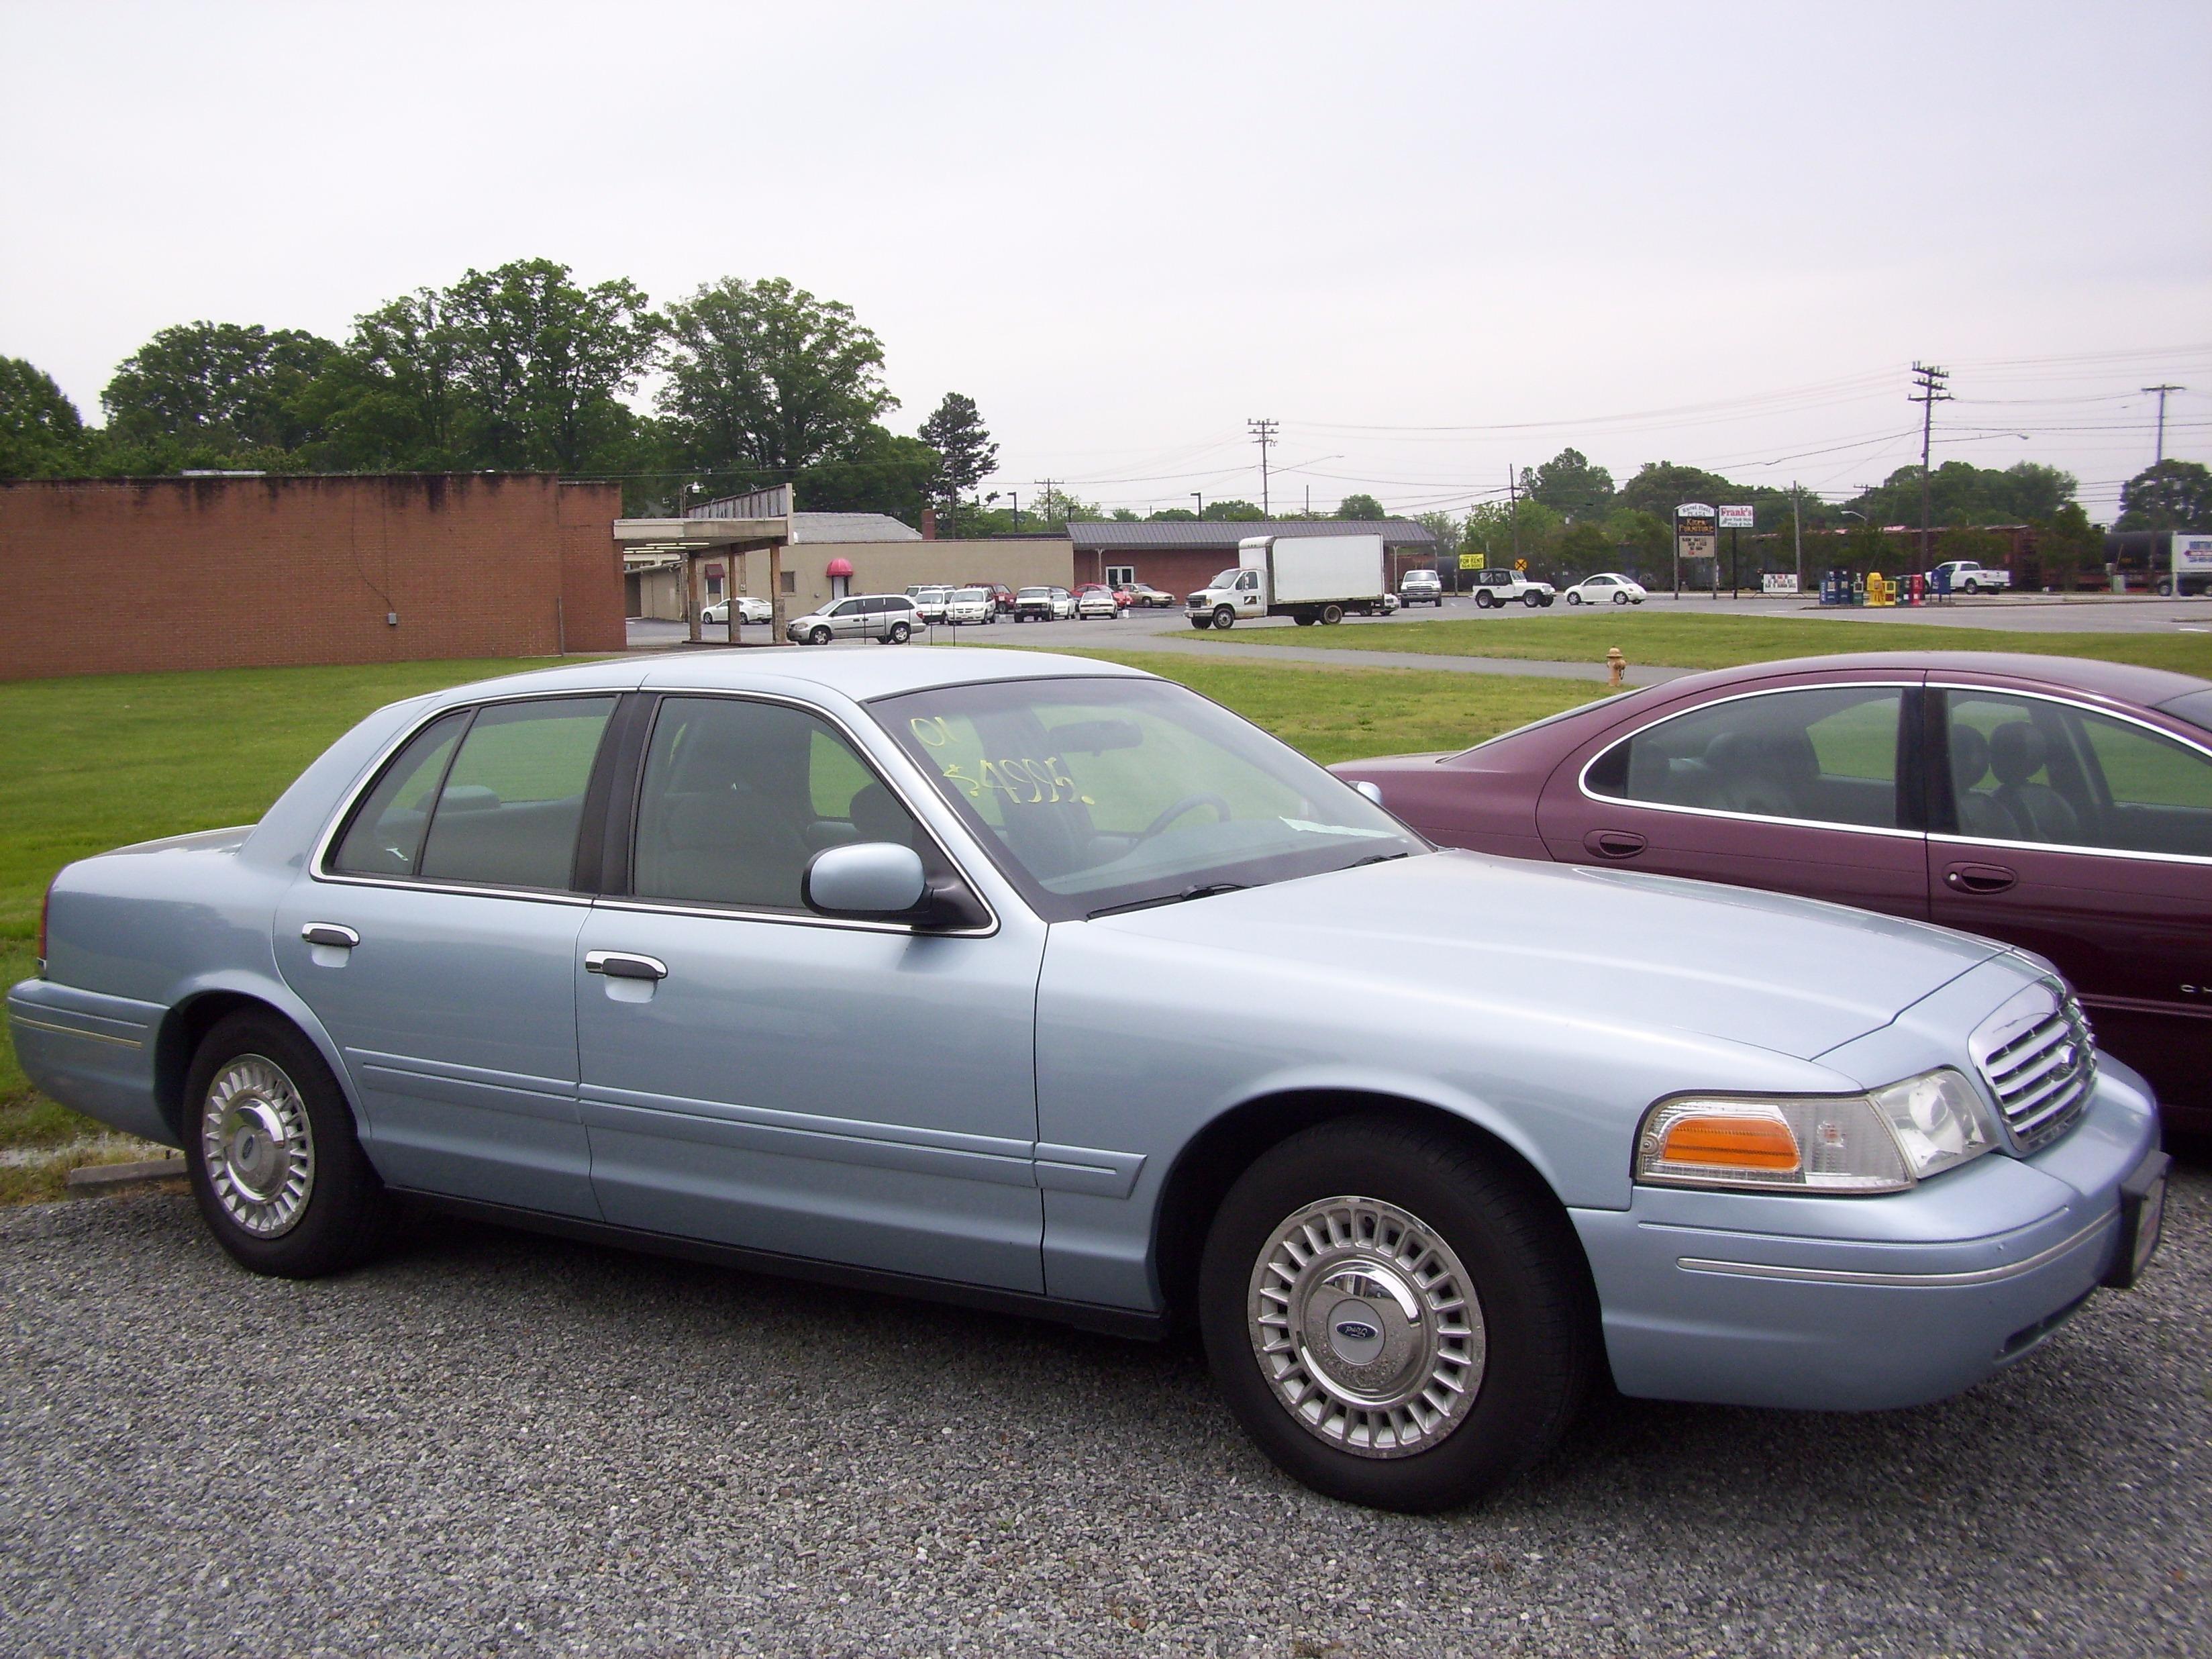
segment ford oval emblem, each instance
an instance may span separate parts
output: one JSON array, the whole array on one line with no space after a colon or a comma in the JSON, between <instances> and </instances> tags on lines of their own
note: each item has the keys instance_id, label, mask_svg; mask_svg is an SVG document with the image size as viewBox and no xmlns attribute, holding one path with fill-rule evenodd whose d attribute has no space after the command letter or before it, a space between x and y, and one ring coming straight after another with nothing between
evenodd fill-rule
<instances>
[{"instance_id":1,"label":"ford oval emblem","mask_svg":"<svg viewBox=\"0 0 2212 1659\"><path fill-rule=\"evenodd\" d=\"M1334 1328L1336 1334L1350 1340L1368 1341L1379 1338L1382 1334L1377 1328L1364 1322L1347 1320L1338 1323Z\"/></svg>"}]
</instances>

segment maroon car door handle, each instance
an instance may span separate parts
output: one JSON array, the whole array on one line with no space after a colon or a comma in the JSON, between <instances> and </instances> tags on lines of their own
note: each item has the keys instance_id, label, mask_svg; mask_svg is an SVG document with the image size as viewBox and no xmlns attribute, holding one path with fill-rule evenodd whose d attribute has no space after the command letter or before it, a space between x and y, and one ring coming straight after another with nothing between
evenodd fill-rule
<instances>
[{"instance_id":1,"label":"maroon car door handle","mask_svg":"<svg viewBox=\"0 0 2212 1659\"><path fill-rule=\"evenodd\" d=\"M1583 838L1585 848L1593 854L1609 860L1623 860L1633 857L1644 850L1647 844L1645 836L1633 832L1598 829L1589 832Z\"/></svg>"},{"instance_id":2,"label":"maroon car door handle","mask_svg":"<svg viewBox=\"0 0 2212 1659\"><path fill-rule=\"evenodd\" d=\"M2008 867L1978 863L1963 863L1951 866L1945 872L1944 880L1954 890L1972 894L1991 894L2003 891L2014 886L2017 879L2016 872Z\"/></svg>"}]
</instances>

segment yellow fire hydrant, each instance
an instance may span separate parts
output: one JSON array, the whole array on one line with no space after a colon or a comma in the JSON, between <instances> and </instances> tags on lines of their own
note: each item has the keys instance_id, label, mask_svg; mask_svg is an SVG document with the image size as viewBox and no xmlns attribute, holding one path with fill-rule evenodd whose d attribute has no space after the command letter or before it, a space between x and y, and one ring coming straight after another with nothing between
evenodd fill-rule
<instances>
[{"instance_id":1,"label":"yellow fire hydrant","mask_svg":"<svg viewBox=\"0 0 2212 1659\"><path fill-rule=\"evenodd\" d=\"M1623 684L1626 659L1620 648L1616 646L1608 649L1606 659L1608 673L1608 689L1620 689Z\"/></svg>"}]
</instances>

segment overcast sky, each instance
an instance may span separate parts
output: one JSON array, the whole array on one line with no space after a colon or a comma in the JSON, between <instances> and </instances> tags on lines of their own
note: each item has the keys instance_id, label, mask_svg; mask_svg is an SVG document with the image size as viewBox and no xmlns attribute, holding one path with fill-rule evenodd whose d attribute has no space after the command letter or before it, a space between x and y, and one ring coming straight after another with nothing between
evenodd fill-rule
<instances>
[{"instance_id":1,"label":"overcast sky","mask_svg":"<svg viewBox=\"0 0 2212 1659\"><path fill-rule=\"evenodd\" d=\"M1001 489L1060 477L1083 498L1142 509L1261 492L1248 416L1279 419L1275 506L1368 489L1395 510L1463 507L1571 442L1621 478L1658 458L1841 495L1918 457L1911 360L1948 365L1959 401L1939 410L1937 459L2041 460L2076 472L2096 517L2152 455L2150 384L2172 380L2167 453L2212 461L2212 5L2177 3L1522 4L1433 7L834 4L127 4L0 0L0 351L46 368L92 418L113 366L160 326L202 318L345 335L353 316L399 293L519 257L551 256L589 280L626 275L663 301L725 276L782 276L852 306L885 343L896 430L910 432L948 389L973 395L1002 447Z\"/></svg>"}]
</instances>

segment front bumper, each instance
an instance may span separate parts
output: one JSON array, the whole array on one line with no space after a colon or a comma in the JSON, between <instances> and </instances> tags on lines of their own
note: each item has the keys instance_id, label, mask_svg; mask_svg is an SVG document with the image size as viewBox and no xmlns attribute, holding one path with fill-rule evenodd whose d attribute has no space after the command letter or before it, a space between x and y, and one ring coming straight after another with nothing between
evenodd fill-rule
<instances>
[{"instance_id":1,"label":"front bumper","mask_svg":"<svg viewBox=\"0 0 2212 1659\"><path fill-rule=\"evenodd\" d=\"M2034 1349L2102 1283L2130 1283L2137 1222L2155 1225L2142 1198L2160 1168L2154 1102L2133 1073L2105 1058L2097 1091L2074 1130L2031 1158L1991 1154L1905 1193L1870 1200L1637 1188L1628 1211L1571 1210L1596 1280L1609 1360L1619 1388L1630 1395L1787 1408L1864 1410L1923 1404L1972 1386Z\"/></svg>"}]
</instances>

